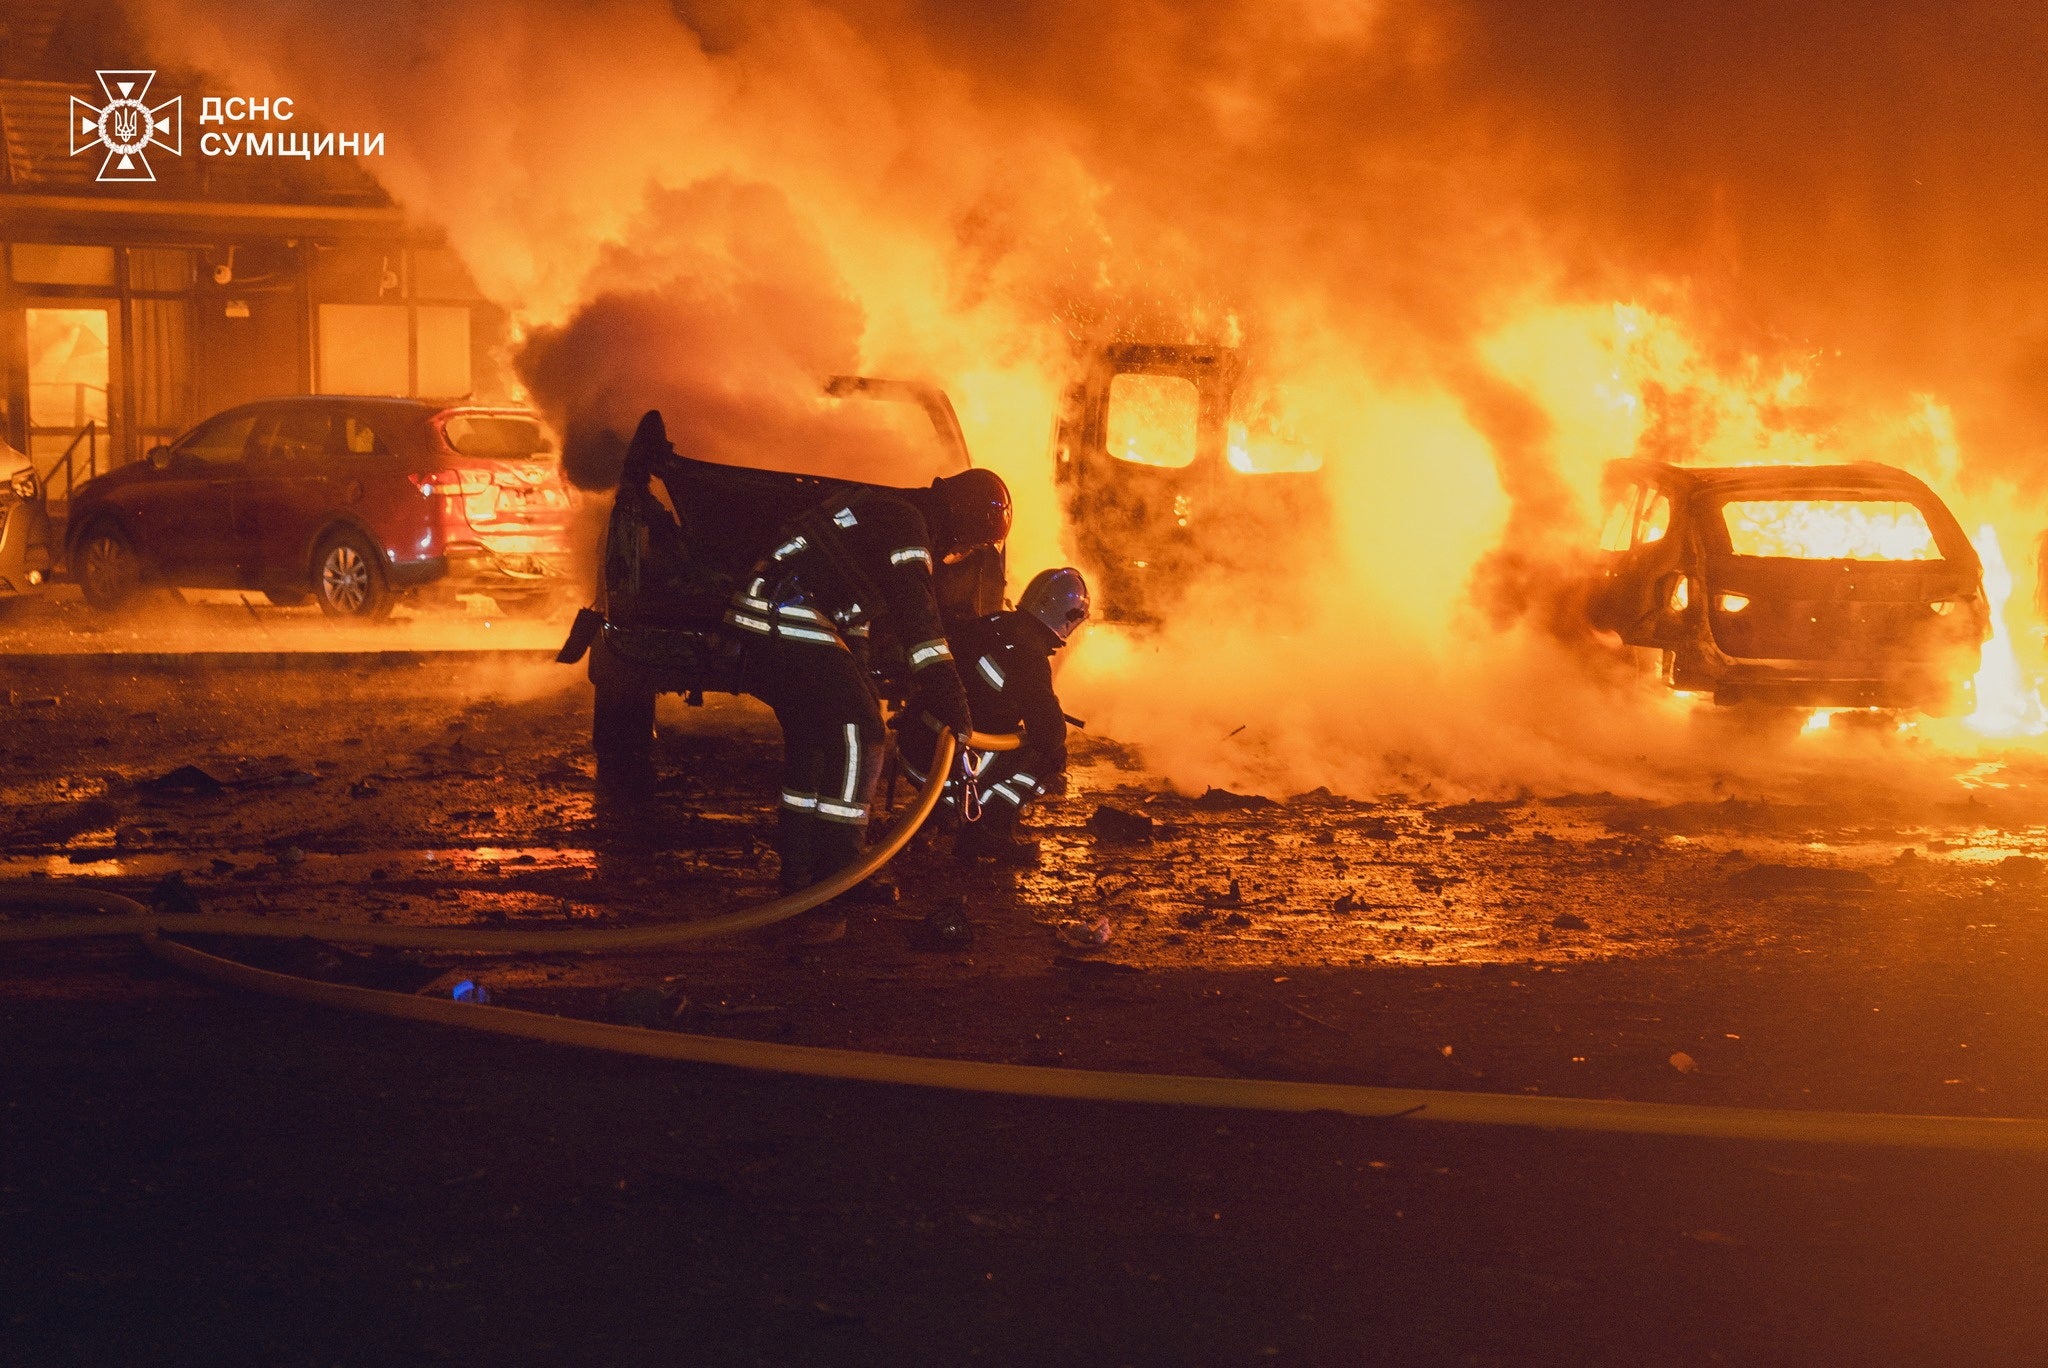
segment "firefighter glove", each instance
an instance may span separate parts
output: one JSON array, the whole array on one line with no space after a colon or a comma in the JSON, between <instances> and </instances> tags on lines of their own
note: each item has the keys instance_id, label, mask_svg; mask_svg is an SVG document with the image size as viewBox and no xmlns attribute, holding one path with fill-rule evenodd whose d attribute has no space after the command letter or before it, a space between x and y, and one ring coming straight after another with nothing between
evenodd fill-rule
<instances>
[{"instance_id":1,"label":"firefighter glove","mask_svg":"<svg viewBox=\"0 0 2048 1368\"><path fill-rule=\"evenodd\" d=\"M953 663L949 660L935 662L918 671L914 677L913 706L932 722L964 738L972 731L972 721L965 689Z\"/></svg>"}]
</instances>

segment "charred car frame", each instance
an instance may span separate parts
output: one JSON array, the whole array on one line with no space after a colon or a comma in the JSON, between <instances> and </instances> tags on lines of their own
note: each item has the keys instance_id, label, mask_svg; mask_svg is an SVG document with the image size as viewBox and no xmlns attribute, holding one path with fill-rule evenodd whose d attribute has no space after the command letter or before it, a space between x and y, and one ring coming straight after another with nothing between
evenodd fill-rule
<instances>
[{"instance_id":1,"label":"charred car frame","mask_svg":"<svg viewBox=\"0 0 2048 1368\"><path fill-rule=\"evenodd\" d=\"M1630 459L1610 464L1602 482L1608 514L1601 541L1601 570L1588 595L1589 620L1632 646L1661 651L1665 681L1674 689L1710 693L1717 704L1916 709L1938 714L1960 711L1990 628L1979 557L1948 508L1926 484L1901 470L1874 463L1803 466L1693 467Z\"/></svg>"},{"instance_id":2,"label":"charred car frame","mask_svg":"<svg viewBox=\"0 0 2048 1368\"><path fill-rule=\"evenodd\" d=\"M1246 362L1234 348L1193 344L1119 343L1089 351L1063 397L1054 436L1054 473L1077 561L1095 588L1097 611L1112 621L1149 622L1168 614L1191 582L1208 573L1225 573L1246 584L1284 561L1271 548L1298 545L1328 520L1320 459L1293 444L1249 440L1245 420ZM1271 454L1284 445L1288 450L1277 462Z\"/></svg>"},{"instance_id":3,"label":"charred car frame","mask_svg":"<svg viewBox=\"0 0 2048 1368\"><path fill-rule=\"evenodd\" d=\"M593 738L601 775L632 777L647 764L656 697L669 692L699 705L705 693L739 693L739 642L723 622L731 594L744 573L772 545L787 520L870 482L699 461L663 445L651 459L629 454L621 475L599 568L596 606L583 611L557 659L572 664L589 651L588 673L593 685ZM905 405L928 420L939 465L932 475L953 475L973 466L955 412L945 392L932 384L867 377L834 377L825 388L831 398ZM975 548L934 566L934 589L943 618L953 622L1002 608L1007 559L1001 545ZM881 697L901 702L907 690L908 664L901 644L879 634L870 644L869 666Z\"/></svg>"}]
</instances>

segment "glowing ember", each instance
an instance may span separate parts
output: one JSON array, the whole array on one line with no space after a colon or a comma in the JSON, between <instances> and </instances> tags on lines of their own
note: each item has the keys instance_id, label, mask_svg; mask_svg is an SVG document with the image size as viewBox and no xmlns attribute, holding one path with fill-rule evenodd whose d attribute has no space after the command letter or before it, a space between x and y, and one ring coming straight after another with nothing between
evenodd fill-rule
<instances>
[{"instance_id":1,"label":"glowing ember","mask_svg":"<svg viewBox=\"0 0 2048 1368\"><path fill-rule=\"evenodd\" d=\"M1976 709L1964 721L1981 734L1997 737L2031 736L2048 732L2048 709L2044 709L2037 682L2028 680L2022 671L2007 620L2007 609L2015 584L1995 529L1986 523L1972 539L1983 565L1984 585L1991 623L1991 638L1984 644L1981 667L1975 679Z\"/></svg>"},{"instance_id":2,"label":"glowing ember","mask_svg":"<svg viewBox=\"0 0 2048 1368\"><path fill-rule=\"evenodd\" d=\"M1729 502L1724 509L1724 519L1735 555L1813 560L1908 561L1942 558L1923 514L1909 502L1882 500L1757 500Z\"/></svg>"}]
</instances>

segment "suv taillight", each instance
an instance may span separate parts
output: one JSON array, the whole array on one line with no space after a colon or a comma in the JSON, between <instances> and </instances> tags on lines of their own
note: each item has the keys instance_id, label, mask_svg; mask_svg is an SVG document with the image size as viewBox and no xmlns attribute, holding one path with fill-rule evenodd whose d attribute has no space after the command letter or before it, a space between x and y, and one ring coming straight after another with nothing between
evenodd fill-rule
<instances>
[{"instance_id":1,"label":"suv taillight","mask_svg":"<svg viewBox=\"0 0 2048 1368\"><path fill-rule=\"evenodd\" d=\"M451 469L428 475L414 474L408 477L424 498L438 497L453 498L482 493L491 488L491 477L487 471L460 471Z\"/></svg>"}]
</instances>

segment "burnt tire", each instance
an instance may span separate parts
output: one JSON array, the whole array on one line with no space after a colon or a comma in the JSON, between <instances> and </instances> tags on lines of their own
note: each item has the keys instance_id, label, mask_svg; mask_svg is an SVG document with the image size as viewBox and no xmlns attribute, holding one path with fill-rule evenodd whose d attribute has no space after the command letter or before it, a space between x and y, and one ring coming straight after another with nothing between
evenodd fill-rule
<instances>
[{"instance_id":1,"label":"burnt tire","mask_svg":"<svg viewBox=\"0 0 2048 1368\"><path fill-rule=\"evenodd\" d=\"M333 618L373 621L389 615L394 598L383 572L380 555L366 538L351 529L331 533L320 542L313 557L312 595L325 615Z\"/></svg>"},{"instance_id":2,"label":"burnt tire","mask_svg":"<svg viewBox=\"0 0 2048 1368\"><path fill-rule=\"evenodd\" d=\"M589 677L593 686L592 738L600 783L608 786L644 787L653 781L655 690L644 682L636 669L616 656L602 633L591 646Z\"/></svg>"},{"instance_id":3,"label":"burnt tire","mask_svg":"<svg viewBox=\"0 0 2048 1368\"><path fill-rule=\"evenodd\" d=\"M87 528L75 543L74 557L76 578L88 606L99 612L116 612L133 604L148 578L146 564L129 539L113 522L102 520Z\"/></svg>"}]
</instances>

